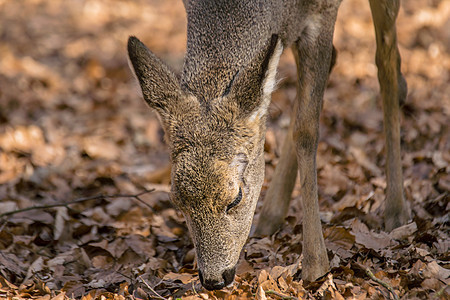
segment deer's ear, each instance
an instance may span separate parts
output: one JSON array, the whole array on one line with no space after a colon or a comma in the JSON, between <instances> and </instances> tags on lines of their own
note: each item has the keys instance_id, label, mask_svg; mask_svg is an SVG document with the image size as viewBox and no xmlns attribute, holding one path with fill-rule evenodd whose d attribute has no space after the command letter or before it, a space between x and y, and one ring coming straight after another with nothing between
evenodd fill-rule
<instances>
[{"instance_id":1,"label":"deer's ear","mask_svg":"<svg viewBox=\"0 0 450 300\"><path fill-rule=\"evenodd\" d=\"M277 35L272 35L266 46L250 64L238 73L231 87L230 94L232 94L233 101L237 101L240 110L246 117L255 115L264 115L270 103L271 94L275 87L276 83L276 72L280 56L283 50L282 44Z\"/></svg>"},{"instance_id":2,"label":"deer's ear","mask_svg":"<svg viewBox=\"0 0 450 300\"><path fill-rule=\"evenodd\" d=\"M171 109L181 97L181 90L179 87L179 83L174 73L141 42L135 37L130 37L128 41L128 55L136 76L139 81L145 101L160 114L163 119L170 114Z\"/></svg>"}]
</instances>

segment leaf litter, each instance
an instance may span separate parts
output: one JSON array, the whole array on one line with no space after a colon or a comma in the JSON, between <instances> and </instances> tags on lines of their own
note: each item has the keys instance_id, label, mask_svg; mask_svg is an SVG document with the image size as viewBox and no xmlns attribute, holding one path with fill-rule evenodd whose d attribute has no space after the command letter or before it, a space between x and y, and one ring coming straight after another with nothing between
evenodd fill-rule
<instances>
[{"instance_id":1,"label":"leaf litter","mask_svg":"<svg viewBox=\"0 0 450 300\"><path fill-rule=\"evenodd\" d=\"M234 286L215 292L205 291L199 283L193 246L181 213L169 201L170 179L169 158L157 117L140 98L139 89L128 68L125 47L128 35L136 35L177 71L181 69L186 40L186 21L181 1L142 0L134 1L112 0L66 1L0 1L0 207L0 298L15 299L308 299L398 299L448 299L450 293L449 232L450 146L448 129L450 110L450 6L448 1L403 0L397 25L403 67L410 93L402 107L402 148L405 194L413 213L411 222L390 232L383 231L385 164L381 109L374 61L375 41L368 4L361 0L350 0L342 2L335 33L335 45L338 50L338 59L328 84L321 121L321 137L318 153L319 196L324 235L331 266L331 272L315 282L301 281L302 221L300 186L296 185L289 214L283 227L272 237L250 238L242 253ZM263 197L273 173L289 120L289 109L295 97L295 67L291 53L285 53L280 61L279 76L283 78L271 104L266 145L266 177L262 193ZM152 193L139 193L154 188ZM23 210L35 206L41 209Z\"/></svg>"}]
</instances>

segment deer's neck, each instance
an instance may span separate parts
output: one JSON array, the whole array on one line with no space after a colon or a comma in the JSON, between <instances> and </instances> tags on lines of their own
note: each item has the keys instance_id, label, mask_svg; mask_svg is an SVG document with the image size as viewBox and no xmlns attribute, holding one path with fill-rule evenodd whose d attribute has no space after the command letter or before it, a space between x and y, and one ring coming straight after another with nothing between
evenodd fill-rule
<instances>
[{"instance_id":1,"label":"deer's neck","mask_svg":"<svg viewBox=\"0 0 450 300\"><path fill-rule=\"evenodd\" d=\"M188 24L187 33L187 51L184 62L181 82L182 88L195 95L204 101L221 97L237 72L246 66L258 53L276 30L272 24L271 20L274 13L268 9L267 5L260 5L259 1L215 1L191 1L186 8Z\"/></svg>"}]
</instances>

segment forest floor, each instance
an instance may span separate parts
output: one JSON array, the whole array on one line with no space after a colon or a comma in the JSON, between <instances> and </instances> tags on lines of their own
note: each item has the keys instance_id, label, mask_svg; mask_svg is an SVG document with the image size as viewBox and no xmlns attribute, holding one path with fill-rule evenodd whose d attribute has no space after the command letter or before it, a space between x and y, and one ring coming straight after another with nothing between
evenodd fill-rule
<instances>
[{"instance_id":1,"label":"forest floor","mask_svg":"<svg viewBox=\"0 0 450 300\"><path fill-rule=\"evenodd\" d=\"M450 185L450 2L437 0L403 0L397 26L403 73L408 83L409 93L402 107L401 129L405 195L413 214L408 224L391 232L383 231L384 192L386 184L382 114L375 62L375 41L368 0L345 0L342 4L335 31L335 45L338 51L337 63L329 79L321 120L321 136L318 153L318 182L323 231L331 265L331 272L316 282L301 281L302 220L300 186L296 185L289 213L283 228L271 237L249 239L242 253L234 286L212 293L199 286L193 247L182 215L169 201L170 182L168 153L156 114L146 106L127 63L126 44L129 35L135 35L177 71L181 70L186 41L186 19L181 1L155 0L24 0L20 1L0 0L0 299L7 299L285 299L398 299L450 299L450 265L449 197ZM266 177L256 215L256 219L279 156L289 119L289 112L296 95L294 60L289 50L281 58L278 77L283 79L273 95L265 147Z\"/></svg>"}]
</instances>

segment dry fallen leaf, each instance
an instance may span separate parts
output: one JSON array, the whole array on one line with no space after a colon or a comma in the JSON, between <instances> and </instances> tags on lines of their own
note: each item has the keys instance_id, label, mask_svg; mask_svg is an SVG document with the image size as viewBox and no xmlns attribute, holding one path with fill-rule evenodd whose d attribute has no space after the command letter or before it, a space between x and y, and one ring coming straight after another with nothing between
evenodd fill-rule
<instances>
[{"instance_id":1,"label":"dry fallen leaf","mask_svg":"<svg viewBox=\"0 0 450 300\"><path fill-rule=\"evenodd\" d=\"M379 250L384 249L391 245L396 244L388 234L383 232L377 233L368 229L367 226L360 222L359 220L355 219L352 224L352 229L351 233L355 236L355 242L364 246L369 249Z\"/></svg>"},{"instance_id":2,"label":"dry fallen leaf","mask_svg":"<svg viewBox=\"0 0 450 300\"><path fill-rule=\"evenodd\" d=\"M55 240L59 240L64 232L65 232L65 223L69 218L66 207L60 207L56 209L57 211L55 219L54 230L54 238Z\"/></svg>"},{"instance_id":3,"label":"dry fallen leaf","mask_svg":"<svg viewBox=\"0 0 450 300\"><path fill-rule=\"evenodd\" d=\"M261 285L259 286L258 287L256 295L256 299L261 300L266 300L267 298L265 292L262 287Z\"/></svg>"},{"instance_id":4,"label":"dry fallen leaf","mask_svg":"<svg viewBox=\"0 0 450 300\"><path fill-rule=\"evenodd\" d=\"M182 1L123 1L119 0L53 1L24 0L20 1L0 1L0 28L4 28L0 45L0 213L36 206L63 203L79 198L98 195L137 194L145 188L157 188L155 192L135 197L99 198L71 205L23 212L0 218L0 297L36 299L121 299L150 297L150 290L139 284L138 276L143 275L163 298L234 299L253 298L266 287L300 299L314 299L319 288L326 299L358 299L390 297L385 290L374 284L355 264L362 263L381 279L393 286L403 299L449 298L447 257L450 241L448 230L450 167L448 120L450 114L449 1L402 1L397 26L403 73L408 83L408 95L401 107L402 162L406 201L411 205L413 222L388 233L382 229L386 183L386 164L382 109L375 60L375 39L369 4L364 0L343 0L335 28L333 43L338 51L337 62L329 78L324 98L317 158L320 207L324 237L330 259L332 279L304 284L300 278L303 240L300 178L296 183L288 216L283 227L271 237L249 239L242 254L234 287L208 293L199 286L194 248L182 215L170 201L170 157L158 115L146 106L137 83L129 69L125 50L128 35L136 35L159 57L180 74L186 46L186 18ZM266 172L262 194L262 201L273 176L296 96L296 68L293 54L287 48L281 57L278 70L282 80L272 98L267 121L268 133L265 146ZM281 298L266 291L263 295L269 299ZM174 278L163 280L168 273Z\"/></svg>"},{"instance_id":5,"label":"dry fallen leaf","mask_svg":"<svg viewBox=\"0 0 450 300\"><path fill-rule=\"evenodd\" d=\"M171 272L164 275L163 280L174 281L180 280L183 284L186 284L190 282L195 278L192 274L188 274L184 273L180 274Z\"/></svg>"},{"instance_id":6,"label":"dry fallen leaf","mask_svg":"<svg viewBox=\"0 0 450 300\"><path fill-rule=\"evenodd\" d=\"M416 232L417 230L417 226L415 222L411 222L413 223L406 224L400 227L396 228L389 233L390 237L397 240L405 238L410 236Z\"/></svg>"}]
</instances>

